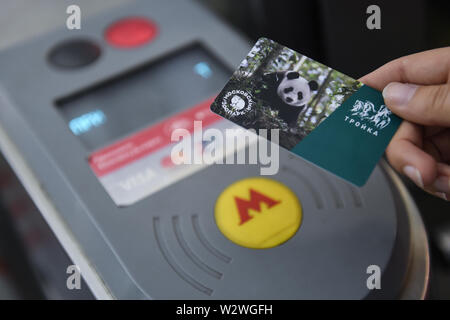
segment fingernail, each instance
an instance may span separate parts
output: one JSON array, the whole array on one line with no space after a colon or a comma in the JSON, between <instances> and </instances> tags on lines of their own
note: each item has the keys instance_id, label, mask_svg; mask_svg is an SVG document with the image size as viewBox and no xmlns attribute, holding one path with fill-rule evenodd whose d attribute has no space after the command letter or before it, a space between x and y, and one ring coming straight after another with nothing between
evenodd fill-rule
<instances>
[{"instance_id":1,"label":"fingernail","mask_svg":"<svg viewBox=\"0 0 450 320\"><path fill-rule=\"evenodd\" d=\"M421 188L423 188L424 187L422 177L418 169L412 166L405 166L403 169L404 174L409 178L418 186Z\"/></svg>"},{"instance_id":2,"label":"fingernail","mask_svg":"<svg viewBox=\"0 0 450 320\"><path fill-rule=\"evenodd\" d=\"M435 195L440 198L446 201L448 200L446 194L441 192L436 192Z\"/></svg>"},{"instance_id":3,"label":"fingernail","mask_svg":"<svg viewBox=\"0 0 450 320\"><path fill-rule=\"evenodd\" d=\"M387 85L384 89L382 93L383 97L387 103L391 106L402 106L406 105L413 96L418 87L417 85L409 84L404 84L396 82L392 82Z\"/></svg>"},{"instance_id":4,"label":"fingernail","mask_svg":"<svg viewBox=\"0 0 450 320\"><path fill-rule=\"evenodd\" d=\"M437 191L450 194L450 180L448 177L442 176L440 177L439 177L434 181L433 186Z\"/></svg>"}]
</instances>

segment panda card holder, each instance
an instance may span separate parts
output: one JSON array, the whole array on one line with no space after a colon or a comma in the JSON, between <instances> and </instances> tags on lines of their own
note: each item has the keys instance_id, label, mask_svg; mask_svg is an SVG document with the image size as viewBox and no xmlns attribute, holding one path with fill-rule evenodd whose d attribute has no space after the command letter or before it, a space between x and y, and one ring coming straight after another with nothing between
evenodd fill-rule
<instances>
[{"instance_id":1,"label":"panda card holder","mask_svg":"<svg viewBox=\"0 0 450 320\"><path fill-rule=\"evenodd\" d=\"M210 107L212 111L229 120L247 129L253 129L261 133L263 128L270 132L268 139L284 148L314 164L358 186L365 184L401 122L400 118L393 114L385 105L381 92L367 86L352 78L266 38L260 38Z\"/></svg>"}]
</instances>

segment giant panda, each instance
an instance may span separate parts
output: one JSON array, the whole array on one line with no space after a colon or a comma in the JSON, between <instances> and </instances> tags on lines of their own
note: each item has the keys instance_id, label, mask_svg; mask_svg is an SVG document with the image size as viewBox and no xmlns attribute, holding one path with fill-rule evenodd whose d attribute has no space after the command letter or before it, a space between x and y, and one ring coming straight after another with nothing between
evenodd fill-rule
<instances>
[{"instance_id":1,"label":"giant panda","mask_svg":"<svg viewBox=\"0 0 450 320\"><path fill-rule=\"evenodd\" d=\"M278 116L287 123L290 128L294 128L296 126L299 115L311 98L312 92L318 90L318 83L314 80L308 81L302 77L301 77L299 73L294 71L282 71L263 75L262 80L262 84L259 95L271 108L279 111Z\"/></svg>"}]
</instances>

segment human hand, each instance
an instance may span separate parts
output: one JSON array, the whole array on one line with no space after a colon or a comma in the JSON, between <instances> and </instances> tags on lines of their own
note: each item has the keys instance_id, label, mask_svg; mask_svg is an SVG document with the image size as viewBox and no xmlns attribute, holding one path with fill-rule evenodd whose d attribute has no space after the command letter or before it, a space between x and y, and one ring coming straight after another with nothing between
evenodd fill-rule
<instances>
[{"instance_id":1,"label":"human hand","mask_svg":"<svg viewBox=\"0 0 450 320\"><path fill-rule=\"evenodd\" d=\"M360 79L361 82L379 90L383 90L383 97L388 108L404 120L397 131L386 150L387 159L395 169L409 177L416 185L428 192L445 200L450 201L450 47L446 47L423 52L399 58L388 63Z\"/></svg>"}]
</instances>

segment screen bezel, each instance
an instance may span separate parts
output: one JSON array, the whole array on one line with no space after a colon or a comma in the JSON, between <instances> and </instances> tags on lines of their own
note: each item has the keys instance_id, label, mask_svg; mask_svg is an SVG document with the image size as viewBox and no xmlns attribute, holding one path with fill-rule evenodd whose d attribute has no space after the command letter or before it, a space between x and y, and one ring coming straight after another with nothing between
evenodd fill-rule
<instances>
[{"instance_id":1,"label":"screen bezel","mask_svg":"<svg viewBox=\"0 0 450 320\"><path fill-rule=\"evenodd\" d=\"M66 119L61 109L68 103L72 101L94 92L103 88L119 82L145 69L151 68L153 66L176 57L184 52L197 48L202 50L203 52L214 60L221 69L229 71L229 76L231 76L233 71L225 61L206 45L202 41L196 40L178 47L164 54L155 57L126 70L101 81L85 87L70 94L54 99L53 104L65 125L67 129L73 137L80 141L83 147L87 150L90 155L100 150L140 131L147 127L169 118L182 111L185 109L176 110L165 115L159 118L155 121L149 122L126 133L108 140L92 148L88 146L76 135L69 129L69 120Z\"/></svg>"}]
</instances>

